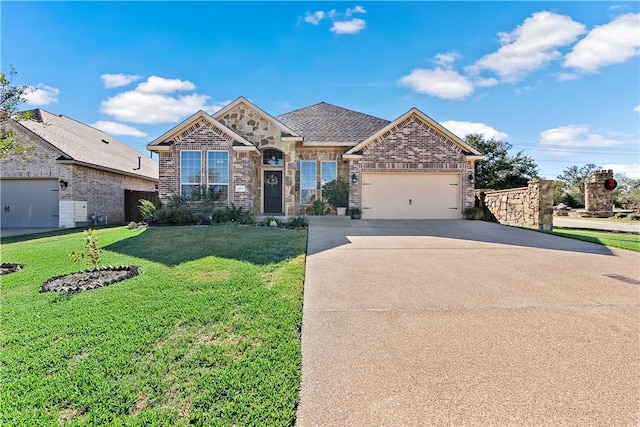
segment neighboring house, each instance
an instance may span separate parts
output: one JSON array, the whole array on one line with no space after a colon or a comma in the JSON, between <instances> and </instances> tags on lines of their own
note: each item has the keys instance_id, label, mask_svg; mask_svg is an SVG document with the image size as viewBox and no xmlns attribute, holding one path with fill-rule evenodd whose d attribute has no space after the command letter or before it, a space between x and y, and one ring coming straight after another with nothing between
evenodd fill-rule
<instances>
[{"instance_id":1,"label":"neighboring house","mask_svg":"<svg viewBox=\"0 0 640 427\"><path fill-rule=\"evenodd\" d=\"M462 217L463 210L474 205L474 162L483 158L480 153L420 111L414 108L392 122L322 102L299 110L274 117L241 97L212 115L199 111L149 144L148 149L159 154L159 195L163 200L174 194L187 195L196 188L207 186L216 192L222 200L254 211L259 214L292 215L313 213L313 201L322 198L322 184L339 177L350 182L349 206L362 208L362 218L409 219L457 219Z\"/></svg>"},{"instance_id":2,"label":"neighboring house","mask_svg":"<svg viewBox=\"0 0 640 427\"><path fill-rule=\"evenodd\" d=\"M16 227L73 227L95 222L120 223L125 222L125 191L132 190L147 192L156 192L158 180L158 163L102 131L61 115L55 115L41 109L35 109L28 120L5 122L2 126L10 126L15 130L17 140L31 145L33 149L28 153L26 159L10 158L1 161L1 226L5 228Z\"/></svg>"}]
</instances>

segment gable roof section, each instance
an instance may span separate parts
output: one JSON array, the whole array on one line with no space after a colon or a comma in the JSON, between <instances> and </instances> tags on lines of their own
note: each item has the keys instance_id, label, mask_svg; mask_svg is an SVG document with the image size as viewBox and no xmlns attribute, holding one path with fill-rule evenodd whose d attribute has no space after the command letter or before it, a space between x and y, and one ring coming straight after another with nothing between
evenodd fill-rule
<instances>
[{"instance_id":1,"label":"gable roof section","mask_svg":"<svg viewBox=\"0 0 640 427\"><path fill-rule=\"evenodd\" d=\"M358 156L360 151L377 139L397 126L412 116L416 117L421 121L437 131L441 135L454 144L461 148L466 160L474 161L483 159L483 155L475 149L434 120L414 107L404 114L375 133L371 135L366 139L346 152L343 156L346 158Z\"/></svg>"},{"instance_id":2,"label":"gable roof section","mask_svg":"<svg viewBox=\"0 0 640 427\"><path fill-rule=\"evenodd\" d=\"M128 175L154 180L158 181L158 163L152 159L102 131L62 115L56 115L41 109L35 109L30 119L19 120L19 124L40 137L45 141L63 154L58 160ZM138 158L140 158L140 169L138 169Z\"/></svg>"},{"instance_id":3,"label":"gable roof section","mask_svg":"<svg viewBox=\"0 0 640 427\"><path fill-rule=\"evenodd\" d=\"M360 143L390 123L388 120L383 119L323 102L277 116L276 118L305 138L303 145L333 145L352 146Z\"/></svg>"},{"instance_id":4,"label":"gable roof section","mask_svg":"<svg viewBox=\"0 0 640 427\"><path fill-rule=\"evenodd\" d=\"M181 139L202 126L212 126L216 132L221 135L225 135L232 141L234 149L241 151L244 149L251 151L257 151L254 145L236 132L220 123L220 122L205 112L200 110L153 141L146 146L148 150L156 152L170 150L170 147L176 139Z\"/></svg>"},{"instance_id":5,"label":"gable roof section","mask_svg":"<svg viewBox=\"0 0 640 427\"><path fill-rule=\"evenodd\" d=\"M301 136L296 132L287 126L276 118L272 116L245 98L241 96L220 110L214 113L213 116L216 120L222 120L225 115L241 104L245 104L248 108L252 109L261 115L266 119L276 125L285 136L296 137Z\"/></svg>"}]
</instances>

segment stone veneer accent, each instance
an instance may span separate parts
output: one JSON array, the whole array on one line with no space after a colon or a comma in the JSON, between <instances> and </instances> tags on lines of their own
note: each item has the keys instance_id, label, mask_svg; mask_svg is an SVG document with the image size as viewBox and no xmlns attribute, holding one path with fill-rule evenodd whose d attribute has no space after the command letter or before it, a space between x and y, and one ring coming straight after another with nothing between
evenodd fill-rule
<instances>
[{"instance_id":1,"label":"stone veneer accent","mask_svg":"<svg viewBox=\"0 0 640 427\"><path fill-rule=\"evenodd\" d=\"M551 230L553 226L553 180L530 180L527 187L494 191L488 190L476 190L480 207L486 208L496 222L507 225L544 230Z\"/></svg>"},{"instance_id":2,"label":"stone veneer accent","mask_svg":"<svg viewBox=\"0 0 640 427\"><path fill-rule=\"evenodd\" d=\"M28 154L26 160L11 158L0 161L0 177L29 179L40 178L53 178L62 179L67 182L68 186L59 192L59 201L76 202L86 204L87 216L83 221L89 221L93 212L100 211L104 214L109 223L121 223L125 221L124 214L124 190L156 191L156 182L149 180L115 173L73 164L60 164L55 160L60 156L60 152L36 135L19 126L13 126L17 133L16 137L20 142L31 144L34 148ZM67 210L68 204L62 203L63 212L59 211L59 227L75 227L79 218L77 214L69 217Z\"/></svg>"},{"instance_id":3,"label":"stone veneer accent","mask_svg":"<svg viewBox=\"0 0 640 427\"><path fill-rule=\"evenodd\" d=\"M457 172L462 175L461 205L463 210L474 206L474 189L473 182L475 175L473 162L467 161L461 147L449 140L436 129L431 127L417 117L412 115L379 137L363 149L361 161L351 160L349 167L349 176L354 173L358 176L358 183L350 189L350 206L361 206L362 188L362 172L392 172L413 173L442 172L446 173Z\"/></svg>"},{"instance_id":4,"label":"stone veneer accent","mask_svg":"<svg viewBox=\"0 0 640 427\"><path fill-rule=\"evenodd\" d=\"M345 181L350 182L348 175L349 169L348 162L341 158L345 148L333 147L299 147L297 153L298 160L304 160L317 161L316 171L317 191L317 196L322 198L321 165L321 161L337 161L337 176ZM299 201L301 200L300 191L300 172L297 170L295 183L296 203L296 212L299 214L313 214L313 209L312 204L308 204L302 205ZM327 212L331 213L336 211L331 208Z\"/></svg>"},{"instance_id":5,"label":"stone veneer accent","mask_svg":"<svg viewBox=\"0 0 640 427\"><path fill-rule=\"evenodd\" d=\"M592 173L585 184L585 209L591 213L600 212L602 216L610 216L613 210L613 202L612 191L608 190L604 187L605 182L610 179L613 179L614 175L612 170L602 170Z\"/></svg>"}]
</instances>

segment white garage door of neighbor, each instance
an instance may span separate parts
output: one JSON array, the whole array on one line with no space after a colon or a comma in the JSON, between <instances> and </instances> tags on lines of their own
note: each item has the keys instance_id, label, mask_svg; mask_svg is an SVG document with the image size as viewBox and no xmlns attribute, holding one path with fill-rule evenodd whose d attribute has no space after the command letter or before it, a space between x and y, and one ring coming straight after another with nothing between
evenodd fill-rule
<instances>
[{"instance_id":1,"label":"white garage door of neighbor","mask_svg":"<svg viewBox=\"0 0 640 427\"><path fill-rule=\"evenodd\" d=\"M364 173L363 178L362 194L363 200L363 208L362 215L363 219L460 219L461 215L460 206L460 174L380 173Z\"/></svg>"},{"instance_id":2,"label":"white garage door of neighbor","mask_svg":"<svg viewBox=\"0 0 640 427\"><path fill-rule=\"evenodd\" d=\"M59 185L57 180L34 179L30 180L2 180L1 181L1 228L32 227L38 227L57 228L59 224Z\"/></svg>"}]
</instances>

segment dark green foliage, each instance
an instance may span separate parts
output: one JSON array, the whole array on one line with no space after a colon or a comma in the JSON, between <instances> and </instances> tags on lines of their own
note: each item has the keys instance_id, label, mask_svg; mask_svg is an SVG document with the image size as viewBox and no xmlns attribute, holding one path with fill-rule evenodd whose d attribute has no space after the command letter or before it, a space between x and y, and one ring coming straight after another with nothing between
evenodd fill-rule
<instances>
[{"instance_id":1,"label":"dark green foliage","mask_svg":"<svg viewBox=\"0 0 640 427\"><path fill-rule=\"evenodd\" d=\"M143 218L145 222L152 222L154 218L155 214L157 210L157 206L152 202L148 200L144 199L140 199L138 207Z\"/></svg>"},{"instance_id":2,"label":"dark green foliage","mask_svg":"<svg viewBox=\"0 0 640 427\"><path fill-rule=\"evenodd\" d=\"M349 198L349 183L339 178L335 180L331 181L324 184L322 188L322 194L324 199L334 208L339 207L347 207Z\"/></svg>"},{"instance_id":3,"label":"dark green foliage","mask_svg":"<svg viewBox=\"0 0 640 427\"><path fill-rule=\"evenodd\" d=\"M288 228L303 229L308 227L308 222L306 217L302 216L294 216L286 223L286 227Z\"/></svg>"},{"instance_id":4,"label":"dark green foliage","mask_svg":"<svg viewBox=\"0 0 640 427\"><path fill-rule=\"evenodd\" d=\"M470 220L483 220L485 219L484 208L478 207L474 207L472 208L467 208L464 212L466 218Z\"/></svg>"},{"instance_id":5,"label":"dark green foliage","mask_svg":"<svg viewBox=\"0 0 640 427\"><path fill-rule=\"evenodd\" d=\"M615 205L621 208L628 209L640 210L640 179L634 179L630 178L624 174L616 174L615 178L618 182L618 186L614 191L613 197Z\"/></svg>"},{"instance_id":6,"label":"dark green foliage","mask_svg":"<svg viewBox=\"0 0 640 427\"><path fill-rule=\"evenodd\" d=\"M465 139L467 143L475 148L485 156L485 160L476 162L475 181L475 187L481 189L492 189L496 190L512 188L526 187L529 180L538 177L537 172L537 166L532 157L525 155L520 151L514 155L508 154L513 145L506 142L493 139L485 140L482 134L468 134Z\"/></svg>"},{"instance_id":7,"label":"dark green foliage","mask_svg":"<svg viewBox=\"0 0 640 427\"><path fill-rule=\"evenodd\" d=\"M563 203L574 208L583 208L585 205L585 183L593 171L601 168L595 164L591 163L581 167L575 165L565 168L562 174L558 176L554 188L554 204Z\"/></svg>"},{"instance_id":8,"label":"dark green foliage","mask_svg":"<svg viewBox=\"0 0 640 427\"><path fill-rule=\"evenodd\" d=\"M319 199L316 199L313 203L313 209L314 215L323 215L324 213L325 205L326 205L324 201Z\"/></svg>"}]
</instances>

